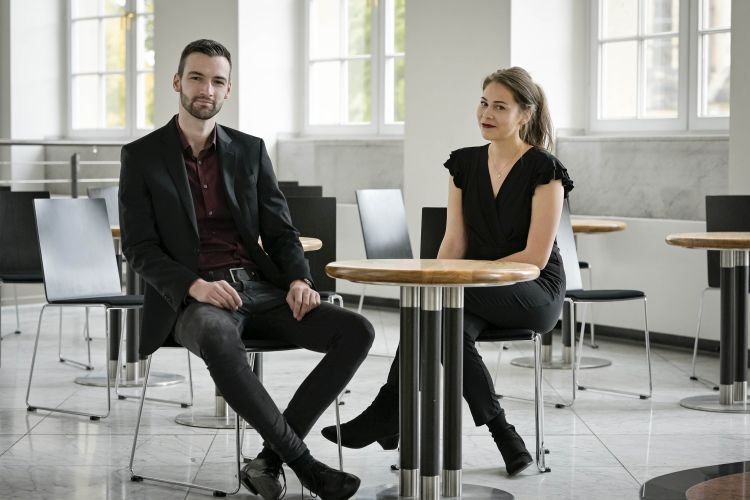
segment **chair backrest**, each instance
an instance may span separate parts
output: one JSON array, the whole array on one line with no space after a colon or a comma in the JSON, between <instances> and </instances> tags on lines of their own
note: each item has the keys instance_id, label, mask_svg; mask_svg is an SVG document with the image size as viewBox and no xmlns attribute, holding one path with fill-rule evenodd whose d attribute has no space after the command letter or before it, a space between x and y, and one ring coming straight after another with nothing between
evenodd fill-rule
<instances>
[{"instance_id":1,"label":"chair backrest","mask_svg":"<svg viewBox=\"0 0 750 500\"><path fill-rule=\"evenodd\" d=\"M299 185L298 181L283 181L279 180L278 183L279 188L283 191L284 189L290 187L297 186Z\"/></svg>"},{"instance_id":2,"label":"chair backrest","mask_svg":"<svg viewBox=\"0 0 750 500\"><path fill-rule=\"evenodd\" d=\"M38 249L38 242L34 219L34 207L33 200L38 199L47 199L51 196L45 191L24 191L20 192L0 191L0 274L25 274L42 272L42 264Z\"/></svg>"},{"instance_id":3,"label":"chair backrest","mask_svg":"<svg viewBox=\"0 0 750 500\"><path fill-rule=\"evenodd\" d=\"M420 238L420 258L425 259L436 259L445 232L447 217L447 209L444 207L423 207L422 212Z\"/></svg>"},{"instance_id":4,"label":"chair backrest","mask_svg":"<svg viewBox=\"0 0 750 500\"><path fill-rule=\"evenodd\" d=\"M10 186L0 185L0 191L9 191L11 190Z\"/></svg>"},{"instance_id":5,"label":"chair backrest","mask_svg":"<svg viewBox=\"0 0 750 500\"><path fill-rule=\"evenodd\" d=\"M119 215L119 202L118 200L119 186L110 186L108 187L90 187L87 189L88 197L92 199L98 199L100 198L105 200L108 218L110 226L120 226Z\"/></svg>"},{"instance_id":6,"label":"chair backrest","mask_svg":"<svg viewBox=\"0 0 750 500\"><path fill-rule=\"evenodd\" d=\"M46 295L49 302L107 296L121 295L121 287L110 226L107 216L105 200L100 199L44 199L34 201L39 246L43 268Z\"/></svg>"},{"instance_id":7,"label":"chair backrest","mask_svg":"<svg viewBox=\"0 0 750 500\"><path fill-rule=\"evenodd\" d=\"M583 288L575 240L570 217L570 211L567 199L563 205L560 222L556 239L561 256L566 279L566 290L580 290Z\"/></svg>"},{"instance_id":8,"label":"chair backrest","mask_svg":"<svg viewBox=\"0 0 750 500\"><path fill-rule=\"evenodd\" d=\"M287 197L287 203L293 224L302 236L318 238L323 242L320 250L305 253L309 264L312 277L318 290L335 290L335 280L327 276L324 269L327 264L336 260L336 198L332 197Z\"/></svg>"},{"instance_id":9,"label":"chair backrest","mask_svg":"<svg viewBox=\"0 0 750 500\"><path fill-rule=\"evenodd\" d=\"M404 205L400 189L365 189L356 191L356 195L366 255L368 259L410 259L414 257L409 237Z\"/></svg>"},{"instance_id":10,"label":"chair backrest","mask_svg":"<svg viewBox=\"0 0 750 500\"><path fill-rule=\"evenodd\" d=\"M750 231L750 195L715 195L706 197L706 231L739 231L746 232ZM720 251L707 251L708 286L719 288L720 278Z\"/></svg>"},{"instance_id":11,"label":"chair backrest","mask_svg":"<svg viewBox=\"0 0 750 500\"><path fill-rule=\"evenodd\" d=\"M279 187L286 198L293 197L323 197L322 186L311 186L289 185L285 186L281 184Z\"/></svg>"}]
</instances>

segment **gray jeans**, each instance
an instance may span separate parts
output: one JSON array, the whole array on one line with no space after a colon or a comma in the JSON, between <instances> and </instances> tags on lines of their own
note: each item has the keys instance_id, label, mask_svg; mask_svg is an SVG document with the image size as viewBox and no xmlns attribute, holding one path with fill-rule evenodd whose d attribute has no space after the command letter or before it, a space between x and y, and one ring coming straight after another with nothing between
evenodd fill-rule
<instances>
[{"instance_id":1,"label":"gray jeans","mask_svg":"<svg viewBox=\"0 0 750 500\"><path fill-rule=\"evenodd\" d=\"M285 300L286 292L265 281L244 281L232 284L242 298L242 305L238 311L231 311L193 300L185 306L176 323L174 335L176 341L204 360L211 376L227 403L259 433L266 443L283 461L288 462L302 455L307 450L303 440L322 413L344 389L366 356L373 341L374 331L368 320L354 312L326 303L311 311L300 321L295 320ZM287 343L325 354L319 363L300 385L282 414L248 364L243 339L280 339Z\"/></svg>"}]
</instances>

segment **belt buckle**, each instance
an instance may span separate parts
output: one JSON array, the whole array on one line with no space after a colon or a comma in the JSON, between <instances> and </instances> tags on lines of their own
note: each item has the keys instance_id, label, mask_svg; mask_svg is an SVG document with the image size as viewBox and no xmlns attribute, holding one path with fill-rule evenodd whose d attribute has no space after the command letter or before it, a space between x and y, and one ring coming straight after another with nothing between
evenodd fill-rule
<instances>
[{"instance_id":1,"label":"belt buckle","mask_svg":"<svg viewBox=\"0 0 750 500\"><path fill-rule=\"evenodd\" d=\"M246 270L242 266L237 268L231 268L228 270L233 282L239 282L243 280L243 273L244 275L244 279L249 279L249 275Z\"/></svg>"}]
</instances>

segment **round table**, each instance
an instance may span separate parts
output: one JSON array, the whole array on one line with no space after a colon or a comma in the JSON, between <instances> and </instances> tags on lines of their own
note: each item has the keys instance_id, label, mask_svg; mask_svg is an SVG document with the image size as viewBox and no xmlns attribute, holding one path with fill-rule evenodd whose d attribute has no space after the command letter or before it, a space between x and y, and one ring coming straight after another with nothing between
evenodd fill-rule
<instances>
[{"instance_id":1,"label":"round table","mask_svg":"<svg viewBox=\"0 0 750 500\"><path fill-rule=\"evenodd\" d=\"M747 397L747 323L746 317L748 286L748 250L750 250L750 232L704 232L672 234L666 237L667 244L691 249L716 250L720 251L721 268L720 277L721 310L720 333L720 375L719 394L689 397L680 401L681 406L692 409L729 413L750 413Z\"/></svg>"},{"instance_id":2,"label":"round table","mask_svg":"<svg viewBox=\"0 0 750 500\"><path fill-rule=\"evenodd\" d=\"M552 358L552 335L543 335L542 340L542 360L544 369L572 369L572 336L575 332L570 331L570 322L563 318L562 325L562 352L560 358ZM622 231L628 226L625 222L617 220L571 217L571 223L574 235L583 234L600 234ZM607 367L612 364L610 360L598 357L583 356L580 361L580 369ZM525 356L512 359L510 364L528 368L534 368L534 357ZM593 332L593 305L591 305L591 327ZM564 314L570 314L565 304ZM592 347L597 347L592 341Z\"/></svg>"},{"instance_id":3,"label":"round table","mask_svg":"<svg viewBox=\"0 0 750 500\"><path fill-rule=\"evenodd\" d=\"M443 421L442 494L447 497L480 498L495 498L499 490L474 485L462 492L463 292L464 287L508 285L537 278L540 270L534 265L508 262L464 260L407 259L383 259L332 262L325 269L329 276L358 283L400 286L400 428L401 436L399 465L400 469L399 488L383 487L372 493L375 499L420 496L423 500L440 498L440 428ZM441 419L440 358L442 345L444 345L444 415ZM422 371L421 401L419 397L420 355ZM357 498L368 498L367 492L362 492Z\"/></svg>"},{"instance_id":4,"label":"round table","mask_svg":"<svg viewBox=\"0 0 750 500\"><path fill-rule=\"evenodd\" d=\"M197 408L193 410L179 414L175 418L175 422L182 425L200 428L223 429L233 429L235 425L235 415L233 411L229 406L216 386L215 387L215 392L213 408ZM299 240L305 252L314 251L318 250L322 248L322 240L310 237L300 237ZM261 352L255 355L254 371L259 378L262 378L262 368L263 356Z\"/></svg>"}]
</instances>

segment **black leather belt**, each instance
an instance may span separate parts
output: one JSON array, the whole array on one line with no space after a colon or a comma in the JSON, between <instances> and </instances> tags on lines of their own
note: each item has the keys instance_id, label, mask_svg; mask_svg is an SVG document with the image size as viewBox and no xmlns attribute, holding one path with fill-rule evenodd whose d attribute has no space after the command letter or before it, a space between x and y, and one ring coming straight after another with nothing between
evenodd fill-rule
<instances>
[{"instance_id":1,"label":"black leather belt","mask_svg":"<svg viewBox=\"0 0 750 500\"><path fill-rule=\"evenodd\" d=\"M235 283L243 281L257 281L262 279L258 272L254 270L242 267L238 267L234 268L228 268L211 270L200 273L200 276L207 281L217 281L224 280L230 283Z\"/></svg>"}]
</instances>

